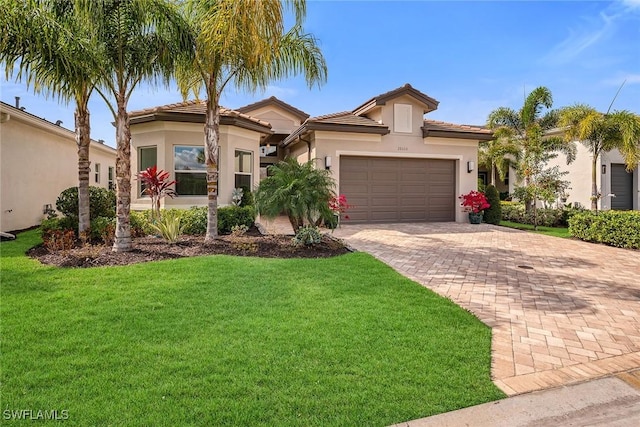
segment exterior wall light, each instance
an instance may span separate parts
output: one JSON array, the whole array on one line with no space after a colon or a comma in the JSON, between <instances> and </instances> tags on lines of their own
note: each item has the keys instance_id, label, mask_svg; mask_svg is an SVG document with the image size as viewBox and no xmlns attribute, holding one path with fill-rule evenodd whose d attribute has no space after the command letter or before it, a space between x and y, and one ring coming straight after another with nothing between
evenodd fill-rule
<instances>
[{"instance_id":1,"label":"exterior wall light","mask_svg":"<svg viewBox=\"0 0 640 427\"><path fill-rule=\"evenodd\" d=\"M468 173L470 173L474 171L475 167L475 162L472 161L468 161L467 164L467 169Z\"/></svg>"},{"instance_id":2,"label":"exterior wall light","mask_svg":"<svg viewBox=\"0 0 640 427\"><path fill-rule=\"evenodd\" d=\"M602 174L606 174L606 168L607 170L606 164L603 164L601 168L602 172Z\"/></svg>"},{"instance_id":3,"label":"exterior wall light","mask_svg":"<svg viewBox=\"0 0 640 427\"><path fill-rule=\"evenodd\" d=\"M329 170L330 168L331 170L332 162L332 158L330 156L326 156L325 159L325 169Z\"/></svg>"}]
</instances>

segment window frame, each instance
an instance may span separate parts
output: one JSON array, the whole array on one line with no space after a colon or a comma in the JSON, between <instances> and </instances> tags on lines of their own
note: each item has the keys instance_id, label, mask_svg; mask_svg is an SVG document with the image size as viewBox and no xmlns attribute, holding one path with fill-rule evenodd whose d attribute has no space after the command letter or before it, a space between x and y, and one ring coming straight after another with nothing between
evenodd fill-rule
<instances>
[{"instance_id":1,"label":"window frame","mask_svg":"<svg viewBox=\"0 0 640 427\"><path fill-rule=\"evenodd\" d=\"M94 182L97 184L101 183L100 182L100 163L95 163L94 168Z\"/></svg>"},{"instance_id":2,"label":"window frame","mask_svg":"<svg viewBox=\"0 0 640 427\"><path fill-rule=\"evenodd\" d=\"M158 145L150 145L148 146L144 146L138 147L137 151L138 157L137 163L138 173L143 172L147 168L143 168L142 161L142 151L145 150L155 149L156 151L154 166L155 164L157 167L158 153ZM138 178L137 189L139 198L150 197L144 194L143 193L143 188L142 181Z\"/></svg>"},{"instance_id":3,"label":"window frame","mask_svg":"<svg viewBox=\"0 0 640 427\"><path fill-rule=\"evenodd\" d=\"M234 188L239 188L236 185L238 175L245 176L249 176L250 183L249 187L250 191L253 191L254 158L254 152L250 150L238 149L234 149ZM249 166L250 172L245 172L237 171L236 164L236 157L237 153L249 154Z\"/></svg>"},{"instance_id":4,"label":"window frame","mask_svg":"<svg viewBox=\"0 0 640 427\"><path fill-rule=\"evenodd\" d=\"M108 166L108 189L111 190L115 190L114 180L115 172L115 168L112 166Z\"/></svg>"}]
</instances>

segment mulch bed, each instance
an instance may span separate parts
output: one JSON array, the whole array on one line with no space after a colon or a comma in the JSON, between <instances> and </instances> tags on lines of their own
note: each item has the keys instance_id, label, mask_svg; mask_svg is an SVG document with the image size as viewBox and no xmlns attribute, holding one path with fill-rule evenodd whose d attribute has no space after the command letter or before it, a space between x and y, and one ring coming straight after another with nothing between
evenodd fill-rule
<instances>
[{"instance_id":1,"label":"mulch bed","mask_svg":"<svg viewBox=\"0 0 640 427\"><path fill-rule=\"evenodd\" d=\"M207 255L214 255L221 254L239 256L247 256L271 258L325 258L344 254L351 251L342 242L326 234L320 243L308 246L296 246L291 243L292 236L278 235L261 235L255 231L243 236L223 236L211 243L204 244L204 236L182 236L175 244L170 244L158 237L141 237L133 239L133 250L125 253L113 253L111 245L94 245L78 246L66 251L50 251L42 245L36 246L28 251L28 255L45 264L54 265L61 267L78 267L117 266L170 259Z\"/></svg>"}]
</instances>

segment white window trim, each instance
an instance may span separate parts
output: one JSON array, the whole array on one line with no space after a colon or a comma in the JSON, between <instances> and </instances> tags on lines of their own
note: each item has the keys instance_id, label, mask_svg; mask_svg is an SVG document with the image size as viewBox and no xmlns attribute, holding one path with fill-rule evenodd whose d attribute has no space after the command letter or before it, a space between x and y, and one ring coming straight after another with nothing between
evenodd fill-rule
<instances>
[{"instance_id":1,"label":"white window trim","mask_svg":"<svg viewBox=\"0 0 640 427\"><path fill-rule=\"evenodd\" d=\"M235 175L250 176L251 188L250 188L253 192L253 184L254 164L253 166L254 161L254 157L255 153L250 150L236 149L234 151L234 186L235 184ZM246 153L246 154L250 154L250 172L242 172L236 171L235 159L235 155L237 152Z\"/></svg>"}]
</instances>

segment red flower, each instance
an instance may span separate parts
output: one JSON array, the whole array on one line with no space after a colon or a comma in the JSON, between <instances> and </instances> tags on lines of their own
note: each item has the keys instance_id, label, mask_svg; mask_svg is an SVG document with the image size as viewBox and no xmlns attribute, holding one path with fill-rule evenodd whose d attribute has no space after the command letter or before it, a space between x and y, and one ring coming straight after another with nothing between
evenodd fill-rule
<instances>
[{"instance_id":1,"label":"red flower","mask_svg":"<svg viewBox=\"0 0 640 427\"><path fill-rule=\"evenodd\" d=\"M487 200L484 194L480 192L476 191L472 191L464 195L458 196L462 201L461 206L464 206L467 212L479 213L486 209L490 207L490 205Z\"/></svg>"}]
</instances>

